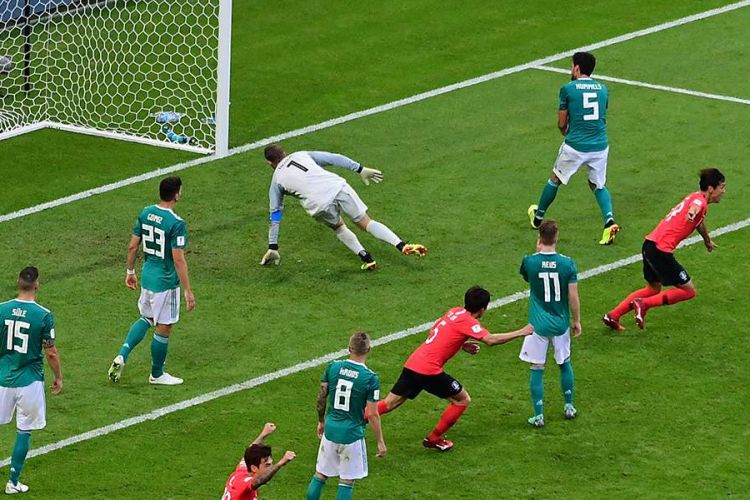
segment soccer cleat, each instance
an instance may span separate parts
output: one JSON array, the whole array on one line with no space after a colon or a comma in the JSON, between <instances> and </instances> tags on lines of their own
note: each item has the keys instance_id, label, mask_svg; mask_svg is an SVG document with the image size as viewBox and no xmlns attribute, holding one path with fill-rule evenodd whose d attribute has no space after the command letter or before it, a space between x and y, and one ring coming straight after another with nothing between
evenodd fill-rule
<instances>
[{"instance_id":1,"label":"soccer cleat","mask_svg":"<svg viewBox=\"0 0 750 500\"><path fill-rule=\"evenodd\" d=\"M632 301L631 305L634 311L636 324L640 330L645 328L645 322L646 308L644 307L642 299L637 298Z\"/></svg>"},{"instance_id":2,"label":"soccer cleat","mask_svg":"<svg viewBox=\"0 0 750 500\"><path fill-rule=\"evenodd\" d=\"M179 385L183 383L183 379L176 377L171 375L166 372L164 372L161 376L157 377L152 377L154 376L149 375L149 383L156 385Z\"/></svg>"},{"instance_id":3,"label":"soccer cleat","mask_svg":"<svg viewBox=\"0 0 750 500\"><path fill-rule=\"evenodd\" d=\"M376 261L371 261L373 262L363 263L360 268L364 271L373 271L377 270L377 265Z\"/></svg>"},{"instance_id":4,"label":"soccer cleat","mask_svg":"<svg viewBox=\"0 0 750 500\"><path fill-rule=\"evenodd\" d=\"M5 490L5 494L9 495L14 494L25 493L29 491L29 487L19 481L14 484L9 480L6 484Z\"/></svg>"},{"instance_id":5,"label":"soccer cleat","mask_svg":"<svg viewBox=\"0 0 750 500\"><path fill-rule=\"evenodd\" d=\"M109 379L113 382L119 382L124 368L125 363L124 359L122 355L118 355L113 361L108 371Z\"/></svg>"},{"instance_id":6,"label":"soccer cleat","mask_svg":"<svg viewBox=\"0 0 750 500\"><path fill-rule=\"evenodd\" d=\"M453 448L454 445L452 441L442 438L438 439L440 440L433 441L428 438L425 438L422 443L425 448L435 449L441 452L446 452Z\"/></svg>"},{"instance_id":7,"label":"soccer cleat","mask_svg":"<svg viewBox=\"0 0 750 500\"><path fill-rule=\"evenodd\" d=\"M527 422L534 427L539 428L543 428L545 424L543 414L539 414L528 419Z\"/></svg>"},{"instance_id":8,"label":"soccer cleat","mask_svg":"<svg viewBox=\"0 0 750 500\"><path fill-rule=\"evenodd\" d=\"M405 244L402 249L402 253L405 255L417 255L421 257L425 256L427 252L426 246L419 244Z\"/></svg>"},{"instance_id":9,"label":"soccer cleat","mask_svg":"<svg viewBox=\"0 0 750 500\"><path fill-rule=\"evenodd\" d=\"M602 238L599 242L600 245L609 245L613 243L617 234L618 234L620 230L620 226L616 224L612 224L611 226L605 227L603 231Z\"/></svg>"},{"instance_id":10,"label":"soccer cleat","mask_svg":"<svg viewBox=\"0 0 750 500\"><path fill-rule=\"evenodd\" d=\"M565 419L570 420L574 419L576 417L577 411L575 407L571 404L565 404L564 409L564 415Z\"/></svg>"},{"instance_id":11,"label":"soccer cleat","mask_svg":"<svg viewBox=\"0 0 750 500\"><path fill-rule=\"evenodd\" d=\"M617 320L613 319L607 312L602 318L603 323L608 327L613 330L618 331L624 331L625 327Z\"/></svg>"},{"instance_id":12,"label":"soccer cleat","mask_svg":"<svg viewBox=\"0 0 750 500\"><path fill-rule=\"evenodd\" d=\"M531 227L534 229L538 229L541 225L541 221L538 221L536 217L536 212L538 208L538 205L532 204L527 211L529 218Z\"/></svg>"}]
</instances>

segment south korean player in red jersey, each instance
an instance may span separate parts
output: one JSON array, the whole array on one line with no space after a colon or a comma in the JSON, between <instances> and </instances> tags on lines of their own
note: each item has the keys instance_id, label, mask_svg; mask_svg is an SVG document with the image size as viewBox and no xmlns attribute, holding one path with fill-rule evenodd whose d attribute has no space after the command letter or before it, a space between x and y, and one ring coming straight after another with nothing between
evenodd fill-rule
<instances>
[{"instance_id":1,"label":"south korean player in red jersey","mask_svg":"<svg viewBox=\"0 0 750 500\"><path fill-rule=\"evenodd\" d=\"M246 449L243 458L228 479L226 483L224 492L221 498L223 500L254 500L258 498L258 489L263 485L269 482L278 471L297 456L293 451L287 451L279 462L274 465L271 453L271 447L264 443L265 438L276 430L276 425L272 423L266 423L258 436Z\"/></svg>"},{"instance_id":2,"label":"south korean player in red jersey","mask_svg":"<svg viewBox=\"0 0 750 500\"><path fill-rule=\"evenodd\" d=\"M444 366L460 349L472 355L479 353L480 345L471 341L479 341L491 346L505 343L511 340L531 334L533 330L530 325L509 333L493 334L484 328L478 320L486 311L491 298L488 291L479 287L472 287L465 293L464 306L450 309L446 314L436 321L430 330L427 339L412 354L406 362L399 378L385 399L379 402L377 408L380 415L390 412L401 405L408 399L413 399L423 390L443 399L447 399L450 403L441 416L435 428L423 441L423 446L441 451L449 451L454 444L443 435L453 426L468 407L471 401L469 394L458 381L444 371Z\"/></svg>"},{"instance_id":3,"label":"south korean player in red jersey","mask_svg":"<svg viewBox=\"0 0 750 500\"><path fill-rule=\"evenodd\" d=\"M674 252L678 245L696 229L701 236L708 252L712 252L717 246L711 238L705 223L705 218L709 204L719 202L724 194L726 187L724 175L715 167L700 171L700 190L689 194L666 215L653 231L646 236L642 247L643 263L643 274L647 283L645 287L631 293L613 310L603 316L603 323L614 330L621 331L625 329L620 322L621 316L634 309L636 325L642 330L645 326L645 317L648 309L672 304L691 299L696 296L696 288L687 272L674 257ZM674 287L662 291L663 286Z\"/></svg>"}]
</instances>

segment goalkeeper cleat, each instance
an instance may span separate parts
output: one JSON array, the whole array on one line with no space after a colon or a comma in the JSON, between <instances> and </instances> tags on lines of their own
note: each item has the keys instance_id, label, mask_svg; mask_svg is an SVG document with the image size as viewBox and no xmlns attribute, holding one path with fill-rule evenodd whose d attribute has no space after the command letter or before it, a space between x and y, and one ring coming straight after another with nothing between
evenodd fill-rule
<instances>
[{"instance_id":1,"label":"goalkeeper cleat","mask_svg":"<svg viewBox=\"0 0 750 500\"><path fill-rule=\"evenodd\" d=\"M373 271L377 270L377 264L376 260L371 262L367 262L362 264L360 268L364 271Z\"/></svg>"},{"instance_id":2,"label":"goalkeeper cleat","mask_svg":"<svg viewBox=\"0 0 750 500\"><path fill-rule=\"evenodd\" d=\"M405 255L417 255L421 257L425 256L427 252L426 246L419 244L405 244L402 249L402 253Z\"/></svg>"},{"instance_id":3,"label":"goalkeeper cleat","mask_svg":"<svg viewBox=\"0 0 750 500\"><path fill-rule=\"evenodd\" d=\"M612 224L611 226L605 227L603 231L602 238L599 242L600 245L609 245L613 243L617 234L620 232L620 226L616 224Z\"/></svg>"},{"instance_id":4,"label":"goalkeeper cleat","mask_svg":"<svg viewBox=\"0 0 750 500\"><path fill-rule=\"evenodd\" d=\"M543 428L545 424L543 414L539 414L528 419L527 422L532 426L536 428Z\"/></svg>"},{"instance_id":5,"label":"goalkeeper cleat","mask_svg":"<svg viewBox=\"0 0 750 500\"><path fill-rule=\"evenodd\" d=\"M5 494L9 495L14 494L25 493L29 491L29 487L18 480L15 484L9 480L6 484L5 490Z\"/></svg>"},{"instance_id":6,"label":"goalkeeper cleat","mask_svg":"<svg viewBox=\"0 0 750 500\"><path fill-rule=\"evenodd\" d=\"M527 211L532 229L537 229L540 227L542 220L536 217L536 212L538 208L538 205L532 204Z\"/></svg>"},{"instance_id":7,"label":"goalkeeper cleat","mask_svg":"<svg viewBox=\"0 0 750 500\"><path fill-rule=\"evenodd\" d=\"M108 371L108 376L111 381L116 383L120 380L124 367L125 363L124 359L122 355L118 355L113 361Z\"/></svg>"},{"instance_id":8,"label":"goalkeeper cleat","mask_svg":"<svg viewBox=\"0 0 750 500\"><path fill-rule=\"evenodd\" d=\"M572 420L576 417L577 411L575 407L571 404L565 404L564 407L564 418L568 420Z\"/></svg>"},{"instance_id":9,"label":"goalkeeper cleat","mask_svg":"<svg viewBox=\"0 0 750 500\"><path fill-rule=\"evenodd\" d=\"M602 318L603 323L608 327L613 330L618 331L624 331L625 327L617 320L611 317L609 313L606 313Z\"/></svg>"},{"instance_id":10,"label":"goalkeeper cleat","mask_svg":"<svg viewBox=\"0 0 750 500\"><path fill-rule=\"evenodd\" d=\"M454 445L452 441L442 438L434 441L429 439L430 438L425 438L422 443L425 448L435 449L441 452L446 452L453 448Z\"/></svg>"},{"instance_id":11,"label":"goalkeeper cleat","mask_svg":"<svg viewBox=\"0 0 750 500\"><path fill-rule=\"evenodd\" d=\"M639 329L645 329L645 322L646 308L644 307L642 299L637 298L632 301L631 305L634 311L635 317L635 321Z\"/></svg>"},{"instance_id":12,"label":"goalkeeper cleat","mask_svg":"<svg viewBox=\"0 0 750 500\"><path fill-rule=\"evenodd\" d=\"M154 377L151 375L149 375L149 383L156 385L179 385L183 383L183 379L175 377L165 372L160 376L158 377Z\"/></svg>"}]
</instances>

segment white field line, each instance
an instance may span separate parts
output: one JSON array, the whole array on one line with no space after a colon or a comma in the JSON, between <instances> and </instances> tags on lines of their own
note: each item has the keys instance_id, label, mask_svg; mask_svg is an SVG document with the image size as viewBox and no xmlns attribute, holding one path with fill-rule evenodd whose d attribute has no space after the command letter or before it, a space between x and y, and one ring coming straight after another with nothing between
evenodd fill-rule
<instances>
[{"instance_id":1,"label":"white field line","mask_svg":"<svg viewBox=\"0 0 750 500\"><path fill-rule=\"evenodd\" d=\"M140 415L126 419L31 450L28 455L29 458L50 453L71 445L96 438L186 409L268 383L327 363L346 356L348 351L343 349L304 362L236 384L232 385ZM642 260L641 254L632 256L584 271L579 274L579 281L597 276ZM384 345L427 330L433 325L431 321L375 339L371 344L374 346ZM530 295L526 289L490 302L489 309L494 309L523 300ZM750 226L750 218L719 228L711 232L712 238L743 229ZM698 236L694 236L683 241L680 247L692 245L703 240ZM0 467L6 467L10 462L10 457L0 462Z\"/></svg>"},{"instance_id":2,"label":"white field line","mask_svg":"<svg viewBox=\"0 0 750 500\"><path fill-rule=\"evenodd\" d=\"M681 88L661 85L638 81L630 80L609 76L594 73L593 79L657 90L692 96L741 104L750 105L750 99L744 99L730 96L708 93ZM539 66L533 69L570 75L570 70L560 68L545 66Z\"/></svg>"},{"instance_id":3,"label":"white field line","mask_svg":"<svg viewBox=\"0 0 750 500\"><path fill-rule=\"evenodd\" d=\"M709 10L598 42L555 54L526 63L456 83L385 104L270 137L230 149L227 156L231 156L263 147L267 145L325 129L361 118L373 115L499 78L530 69L568 57L578 51L591 51L620 43L746 7L750 5L750 0L744 0L718 8ZM220 159L215 154L151 171L112 183L6 214L0 216L0 223L16 219L117 189L140 182L183 170Z\"/></svg>"}]
</instances>

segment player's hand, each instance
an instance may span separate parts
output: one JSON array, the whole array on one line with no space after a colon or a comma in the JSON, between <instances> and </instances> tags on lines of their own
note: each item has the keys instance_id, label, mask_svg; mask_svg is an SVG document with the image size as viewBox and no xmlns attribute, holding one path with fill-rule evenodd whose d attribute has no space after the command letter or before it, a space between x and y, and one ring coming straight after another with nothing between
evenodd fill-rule
<instances>
[{"instance_id":1,"label":"player's hand","mask_svg":"<svg viewBox=\"0 0 750 500\"><path fill-rule=\"evenodd\" d=\"M384 177L382 172L378 170L365 167L363 167L359 174L366 185L369 185L370 181L376 183L380 183Z\"/></svg>"},{"instance_id":2,"label":"player's hand","mask_svg":"<svg viewBox=\"0 0 750 500\"><path fill-rule=\"evenodd\" d=\"M280 461L279 460L279 465L285 465L296 458L296 453L292 451L286 451L284 455Z\"/></svg>"},{"instance_id":3,"label":"player's hand","mask_svg":"<svg viewBox=\"0 0 750 500\"><path fill-rule=\"evenodd\" d=\"M324 434L325 426L324 422L318 422L317 427L317 434L319 439L323 439L322 438Z\"/></svg>"},{"instance_id":4,"label":"player's hand","mask_svg":"<svg viewBox=\"0 0 750 500\"><path fill-rule=\"evenodd\" d=\"M276 250L268 249L262 258L260 262L261 265L279 265L280 261L280 253Z\"/></svg>"},{"instance_id":5,"label":"player's hand","mask_svg":"<svg viewBox=\"0 0 750 500\"><path fill-rule=\"evenodd\" d=\"M63 383L62 379L55 379L51 387L51 391L53 395L58 395L62 392Z\"/></svg>"},{"instance_id":6,"label":"player's hand","mask_svg":"<svg viewBox=\"0 0 750 500\"><path fill-rule=\"evenodd\" d=\"M184 292L185 299L187 308L187 311L191 311L195 308L196 302L194 295L192 291L186 289Z\"/></svg>"},{"instance_id":7,"label":"player's hand","mask_svg":"<svg viewBox=\"0 0 750 500\"><path fill-rule=\"evenodd\" d=\"M127 274L126 276L125 283L128 288L132 289L136 289L137 285L137 278L135 274Z\"/></svg>"},{"instance_id":8,"label":"player's hand","mask_svg":"<svg viewBox=\"0 0 750 500\"><path fill-rule=\"evenodd\" d=\"M581 335L582 331L581 323L579 322L574 322L572 328L574 337L577 337Z\"/></svg>"},{"instance_id":9,"label":"player's hand","mask_svg":"<svg viewBox=\"0 0 750 500\"><path fill-rule=\"evenodd\" d=\"M387 448L386 445L384 441L379 441L377 447L378 445L378 451L376 455L379 458L384 458L387 452Z\"/></svg>"},{"instance_id":10,"label":"player's hand","mask_svg":"<svg viewBox=\"0 0 750 500\"><path fill-rule=\"evenodd\" d=\"M472 342L466 342L462 345L462 349L466 352L471 355L476 355L480 350L480 345Z\"/></svg>"},{"instance_id":11,"label":"player's hand","mask_svg":"<svg viewBox=\"0 0 750 500\"><path fill-rule=\"evenodd\" d=\"M534 328L531 324L527 324L521 329L521 333L523 336L527 336L533 334L534 332Z\"/></svg>"},{"instance_id":12,"label":"player's hand","mask_svg":"<svg viewBox=\"0 0 750 500\"><path fill-rule=\"evenodd\" d=\"M264 438L275 432L276 428L276 424L270 422L265 424L261 433L261 434Z\"/></svg>"},{"instance_id":13,"label":"player's hand","mask_svg":"<svg viewBox=\"0 0 750 500\"><path fill-rule=\"evenodd\" d=\"M707 240L704 240L704 244L706 248L709 253L716 249L719 246L711 239Z\"/></svg>"}]
</instances>

